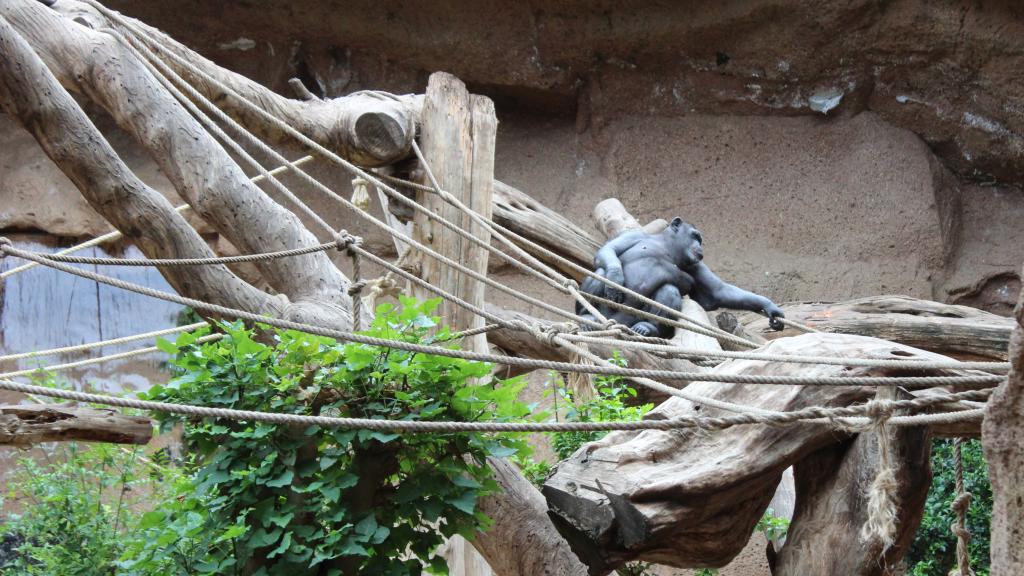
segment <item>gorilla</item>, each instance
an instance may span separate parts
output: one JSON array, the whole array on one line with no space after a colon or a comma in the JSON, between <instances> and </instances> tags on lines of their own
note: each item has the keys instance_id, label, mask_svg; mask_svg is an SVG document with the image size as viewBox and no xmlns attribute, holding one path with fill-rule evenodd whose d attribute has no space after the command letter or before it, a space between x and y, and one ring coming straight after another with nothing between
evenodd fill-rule
<instances>
[{"instance_id":1,"label":"gorilla","mask_svg":"<svg viewBox=\"0 0 1024 576\"><path fill-rule=\"evenodd\" d=\"M781 331L783 311L768 298L742 289L721 280L703 262L702 236L696 228L676 216L662 233L649 234L641 230L628 231L607 242L596 254L594 264L596 274L675 310L680 310L683 295L688 295L707 311L721 307L758 312L767 315L772 329ZM612 307L606 304L594 303L598 310L607 318L628 326L639 335L672 338L674 327L661 323L655 324L626 310ZM619 289L588 276L580 287L584 292L666 318L671 318L669 313L628 296ZM597 320L578 302L575 313L585 319Z\"/></svg>"}]
</instances>

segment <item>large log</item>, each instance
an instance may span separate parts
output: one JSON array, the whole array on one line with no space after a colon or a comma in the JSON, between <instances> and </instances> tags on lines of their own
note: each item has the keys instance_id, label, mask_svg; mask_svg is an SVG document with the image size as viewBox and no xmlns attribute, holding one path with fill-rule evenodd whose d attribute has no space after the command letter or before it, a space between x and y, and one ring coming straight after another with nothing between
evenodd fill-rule
<instances>
[{"instance_id":1,"label":"large log","mask_svg":"<svg viewBox=\"0 0 1024 576\"><path fill-rule=\"evenodd\" d=\"M1009 338L1014 326L1013 320L970 307L946 304L904 296L886 295L832 303L796 303L783 306L787 317L822 331L872 336L935 352L963 360L986 359L1006 360ZM746 313L739 317L747 331L772 339L800 334L799 330L789 327L779 333L768 330L767 319L758 315Z\"/></svg>"},{"instance_id":2,"label":"large log","mask_svg":"<svg viewBox=\"0 0 1024 576\"><path fill-rule=\"evenodd\" d=\"M243 76L220 67L159 30L135 19L121 16L171 53L187 61L243 97L254 102L262 109L282 119L320 144L357 164L365 166L380 166L390 164L407 156L416 130L416 123L422 102L422 95L395 95L372 92L361 92L333 99L308 98L298 99L286 98ZM222 106L225 111L262 138L274 143L289 143L292 139L283 131L269 124L258 114L242 106L231 96L206 78L187 69L170 57L166 62L190 82L206 97ZM121 28L87 4L74 0L61 0L52 7L68 17L98 30L106 27Z\"/></svg>"},{"instance_id":3,"label":"large log","mask_svg":"<svg viewBox=\"0 0 1024 576\"><path fill-rule=\"evenodd\" d=\"M494 184L494 199L493 214L495 222L551 251L588 269L593 265L593 258L600 245L590 234L561 215L533 199L527 194L513 187L496 180ZM523 243L521 247L532 255L559 269L563 274L581 280L583 276L574 269Z\"/></svg>"},{"instance_id":4,"label":"large log","mask_svg":"<svg viewBox=\"0 0 1024 576\"><path fill-rule=\"evenodd\" d=\"M559 466L542 488L556 524L595 575L635 559L682 567L723 566L743 548L776 489L783 471L819 449L842 440L845 435L821 424L803 423L780 429L763 425L740 426L713 433L644 431L613 433L583 448ZM765 410L789 411L811 406L841 406L870 399L876 390L864 387L760 386L700 382L687 386L687 392ZM901 358L942 359L936 354L873 338L836 334L812 334L775 340L759 350L769 353L834 356L857 358ZM882 375L886 372L877 368L772 363L734 359L717 366L712 373L820 376ZM673 396L646 416L661 419L698 413L721 417L724 412Z\"/></svg>"},{"instance_id":5,"label":"large log","mask_svg":"<svg viewBox=\"0 0 1024 576\"><path fill-rule=\"evenodd\" d=\"M72 440L144 445L150 441L153 431L153 422L147 417L123 415L114 410L46 404L38 405L0 405L0 445L28 446L44 442Z\"/></svg>"},{"instance_id":6,"label":"large log","mask_svg":"<svg viewBox=\"0 0 1024 576\"><path fill-rule=\"evenodd\" d=\"M149 257L172 258L186 255L199 258L216 256L203 239L170 204L165 197L141 181L125 164L71 96L61 86L26 40L0 15L0 110L11 115L34 136L44 151L79 189L86 200L120 230ZM225 266L183 267L165 277L178 292L190 291L194 297L228 306L272 312L280 308L280 301L235 277Z\"/></svg>"},{"instance_id":7,"label":"large log","mask_svg":"<svg viewBox=\"0 0 1024 576\"><path fill-rule=\"evenodd\" d=\"M504 328L499 328L488 333L488 341L493 345L514 356L524 357L566 362L572 361L574 354L565 348L551 346L528 333ZM684 371L699 371L703 369L684 358L665 358L639 350L624 348L611 344L587 343L588 350L603 358L611 358L616 351L625 359L629 367ZM487 304L486 311L506 321L522 321L542 327L549 323L520 312L507 310L495 305ZM667 395L642 388L638 392L638 401L645 403L649 402L657 404L667 399ZM532 371L512 366L506 366L497 368L497 374L503 378L510 377ZM670 385L683 387L684 382L673 381ZM690 309L687 315L696 314L696 310ZM690 332L684 332L694 336L701 336ZM693 307L700 308L694 302Z\"/></svg>"},{"instance_id":8,"label":"large log","mask_svg":"<svg viewBox=\"0 0 1024 576\"><path fill-rule=\"evenodd\" d=\"M795 471L797 497L795 510L785 543L773 562L772 576L840 575L849 576L882 576L890 574L911 543L921 520L931 478L929 430L922 427L900 427L894 431L891 445L896 469L897 534L894 544L886 550L878 540L861 538L861 530L868 518L866 492L877 474L879 445L876 434L861 434L851 441L824 448L796 464Z\"/></svg>"},{"instance_id":9,"label":"large log","mask_svg":"<svg viewBox=\"0 0 1024 576\"><path fill-rule=\"evenodd\" d=\"M1024 574L1024 465L1024 290L1019 296L1013 319L1015 326L1009 352L1012 369L1006 382L999 386L988 403L984 421L982 439L994 498L992 512L991 537L991 573L1001 575Z\"/></svg>"}]
</instances>

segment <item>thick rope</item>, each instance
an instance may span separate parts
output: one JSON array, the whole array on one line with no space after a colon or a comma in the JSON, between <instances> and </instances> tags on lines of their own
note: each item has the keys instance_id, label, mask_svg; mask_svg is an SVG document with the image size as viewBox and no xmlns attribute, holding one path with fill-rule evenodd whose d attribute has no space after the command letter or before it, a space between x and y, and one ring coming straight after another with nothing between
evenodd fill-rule
<instances>
[{"instance_id":1,"label":"thick rope","mask_svg":"<svg viewBox=\"0 0 1024 576\"><path fill-rule=\"evenodd\" d=\"M76 361L72 362L14 371L4 373L0 373L0 378L10 378L35 374L61 371L142 355L152 354L160 351L160 348L153 346L140 349ZM196 342L206 342L218 340L222 338L223 334L211 334L196 339Z\"/></svg>"},{"instance_id":2,"label":"thick rope","mask_svg":"<svg viewBox=\"0 0 1024 576\"><path fill-rule=\"evenodd\" d=\"M270 317L214 304L154 289L39 257L32 253L15 248L7 238L0 238L0 251L81 277L144 295L187 306L218 316L271 325L280 328L296 330L346 341L477 361L520 366L525 368L622 376L639 379L653 378L670 380L703 381L742 384L789 385L886 386L901 386L924 387L966 385L983 386L1000 384L1006 377L993 375L977 376L891 377L809 377L733 374L625 368L611 365L581 366L571 363L474 352L384 339ZM694 400L688 393L653 381L657 390L705 404L709 399ZM558 335L553 342L574 351L577 347ZM596 362L607 362L591 354L584 354Z\"/></svg>"},{"instance_id":3,"label":"thick rope","mask_svg":"<svg viewBox=\"0 0 1024 576\"><path fill-rule=\"evenodd\" d=\"M361 300L361 293L367 283L362 277L360 252L359 248L363 242L360 237L352 235L342 229L338 234L336 242L339 250L343 250L348 254L352 261L353 282L348 287L347 294L351 297L353 304L353 324L356 330L361 330L363 326L361 316L363 306Z\"/></svg>"},{"instance_id":4,"label":"thick rope","mask_svg":"<svg viewBox=\"0 0 1024 576\"><path fill-rule=\"evenodd\" d=\"M878 466L875 477L868 489L867 519L861 530L861 538L865 541L877 541L882 544L882 555L894 544L897 533L898 491L893 451L894 439L887 424L892 415L891 404L896 397L896 387L885 386L877 389L875 405L878 409L868 414L873 418L873 427L876 435L879 453Z\"/></svg>"},{"instance_id":5,"label":"thick rope","mask_svg":"<svg viewBox=\"0 0 1024 576\"><path fill-rule=\"evenodd\" d=\"M951 530L957 538L956 554L957 558L957 570L949 572L949 576L974 576L975 572L971 568L970 563L969 544L972 536L966 526L966 517L973 495L965 489L963 474L962 451L962 445L963 439L958 437L954 439L953 449L955 473L955 486L956 496L951 506L956 516L956 520L951 526Z\"/></svg>"},{"instance_id":6,"label":"thick rope","mask_svg":"<svg viewBox=\"0 0 1024 576\"><path fill-rule=\"evenodd\" d=\"M0 379L0 389L26 394L90 403L193 416L248 421L254 421L301 426L315 425L324 427L399 432L441 433L446 432L546 432L624 430L673 430L684 429L721 430L739 425L762 424L782 427L801 422L813 422L824 425L834 425L838 418L855 417L871 409L870 404L836 408L813 407L791 412L762 415L744 414L725 417L685 416L662 420L646 420L622 422L460 422L365 419L261 412L157 402L37 386ZM936 406L966 398L978 398L981 391L968 391L939 398L931 397L892 402L884 408L889 411L901 408L918 408Z\"/></svg>"},{"instance_id":7,"label":"thick rope","mask_svg":"<svg viewBox=\"0 0 1024 576\"><path fill-rule=\"evenodd\" d=\"M625 349L634 349L669 353L690 358L740 359L775 362L872 367L913 370L978 370L994 372L1008 371L1011 365L1007 362L972 362L901 359L875 359L790 355L735 351L713 351L639 342L633 342L592 336L595 332L585 334L563 333L566 339L572 341L598 343L620 346ZM283 251L246 255L197 259L126 259L66 256L33 252L38 257L57 262L98 265L121 266L146 266L165 267L226 264L261 261L300 255L337 248L349 250L355 259L361 254L371 255L378 264L387 265L387 261L362 249L355 250L361 245L361 241L354 241L352 248L343 240L310 247ZM84 349L94 346L115 344L148 337L148 333L105 342L40 352L31 352L20 355L0 356L0 361L24 357ZM198 324L191 327L172 328L152 335L188 330L204 324ZM404 272L396 266L388 271L400 274ZM413 280L420 280L405 271L404 277ZM348 289L351 296L356 288L355 283ZM619 334L618 330L609 330L607 334ZM353 261L354 276L358 278ZM368 282L363 282L360 291Z\"/></svg>"},{"instance_id":8,"label":"thick rope","mask_svg":"<svg viewBox=\"0 0 1024 576\"><path fill-rule=\"evenodd\" d=\"M50 256L61 256L106 243L115 241L123 237L123 233L115 230L84 242L59 251ZM267 174L274 175L283 172L312 160L313 156L308 155L272 170ZM0 273L0 281L16 274L38 266L37 262L29 262L22 265ZM181 213L192 208L187 203L175 207L175 211ZM256 183L264 179L264 175L259 175L250 179L251 182Z\"/></svg>"},{"instance_id":9,"label":"thick rope","mask_svg":"<svg viewBox=\"0 0 1024 576\"><path fill-rule=\"evenodd\" d=\"M165 329L107 340L76 345L30 352L26 352L0 356L0 363L28 358L69 353L110 346L182 332L189 331L208 326L205 321L193 324Z\"/></svg>"}]
</instances>

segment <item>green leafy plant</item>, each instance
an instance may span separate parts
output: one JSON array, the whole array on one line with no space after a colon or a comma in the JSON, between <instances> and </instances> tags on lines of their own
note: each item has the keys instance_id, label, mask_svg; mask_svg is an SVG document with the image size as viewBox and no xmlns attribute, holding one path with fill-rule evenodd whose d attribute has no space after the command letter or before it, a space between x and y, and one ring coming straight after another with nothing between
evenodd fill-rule
<instances>
[{"instance_id":1,"label":"green leafy plant","mask_svg":"<svg viewBox=\"0 0 1024 576\"><path fill-rule=\"evenodd\" d=\"M769 507L755 526L755 530L761 532L769 540L777 540L786 536L790 525L790 520L782 517L778 517L774 515L774 511Z\"/></svg>"},{"instance_id":2,"label":"green leafy plant","mask_svg":"<svg viewBox=\"0 0 1024 576\"><path fill-rule=\"evenodd\" d=\"M444 561L431 555L444 538L458 533L469 538L491 522L477 507L478 499L499 489L485 458L528 455L524 436L473 433L395 434L362 430L324 429L227 420L195 420L163 415L162 427L184 424L184 441L200 465L192 481L196 496L185 496L177 509L158 509L143 518L141 543L128 551L122 568L148 574L162 563L163 569L182 568L173 551L184 535L192 539L190 574L419 574L425 564L437 572L446 572ZM163 343L178 375L166 385L154 387L145 397L152 400L277 413L335 415L374 419L482 421L518 420L529 416L529 408L516 400L523 381L488 382L490 367L486 364L331 340L293 331L250 330L237 323L220 325L226 336L217 342L195 343L200 333L182 334L175 344ZM382 304L367 335L410 342L444 342L450 332L430 316L438 301L420 303L403 297L400 308Z\"/></svg>"},{"instance_id":3,"label":"green leafy plant","mask_svg":"<svg viewBox=\"0 0 1024 576\"><path fill-rule=\"evenodd\" d=\"M653 404L631 405L627 402L638 394L636 390L627 385L626 380L620 376L599 376L594 378L595 396L583 402L575 402L571 391L557 380L555 388L548 390L548 394L555 394L569 406L564 419L573 422L630 421L640 420L653 406ZM560 459L568 458L585 443L595 441L605 436L607 431L595 431L593 432L561 432L553 434L552 447ZM617 354L609 361L618 366L626 366L626 361Z\"/></svg>"},{"instance_id":4,"label":"green leafy plant","mask_svg":"<svg viewBox=\"0 0 1024 576\"><path fill-rule=\"evenodd\" d=\"M926 500L923 519L907 556L908 574L912 576L944 576L955 566L956 540L949 527L956 521L951 505L956 496L952 440L941 439L933 441L932 462L933 481ZM989 575L989 562L990 524L993 504L986 463L980 440L965 440L962 445L962 457L965 489L974 495L966 519L971 538L968 548L971 560L971 567L978 576Z\"/></svg>"},{"instance_id":5,"label":"green leafy plant","mask_svg":"<svg viewBox=\"0 0 1024 576\"><path fill-rule=\"evenodd\" d=\"M165 497L165 481L171 472L151 463L143 463L142 449L103 444L81 446L73 442L59 445L53 450L45 452L46 462L27 457L18 459L18 471L10 477L8 500L24 511L6 515L0 525L0 534L8 544L6 553L0 561L0 573L55 576L77 576L108 575L116 573L116 563L123 550L125 535L130 533L137 516L132 511L144 502Z\"/></svg>"}]
</instances>

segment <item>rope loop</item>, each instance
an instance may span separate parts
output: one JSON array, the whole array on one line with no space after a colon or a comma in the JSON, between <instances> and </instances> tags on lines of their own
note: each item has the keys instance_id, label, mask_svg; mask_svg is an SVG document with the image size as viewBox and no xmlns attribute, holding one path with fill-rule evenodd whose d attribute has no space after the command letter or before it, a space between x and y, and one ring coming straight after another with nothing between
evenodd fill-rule
<instances>
[{"instance_id":1,"label":"rope loop","mask_svg":"<svg viewBox=\"0 0 1024 576\"><path fill-rule=\"evenodd\" d=\"M578 292L580 287L578 282L572 278L566 278L562 283L563 288L569 293Z\"/></svg>"},{"instance_id":2,"label":"rope loop","mask_svg":"<svg viewBox=\"0 0 1024 576\"><path fill-rule=\"evenodd\" d=\"M13 246L13 242L9 238L5 236L0 236L0 253L6 254L6 249Z\"/></svg>"}]
</instances>

